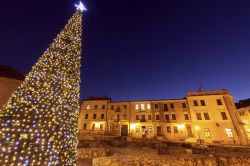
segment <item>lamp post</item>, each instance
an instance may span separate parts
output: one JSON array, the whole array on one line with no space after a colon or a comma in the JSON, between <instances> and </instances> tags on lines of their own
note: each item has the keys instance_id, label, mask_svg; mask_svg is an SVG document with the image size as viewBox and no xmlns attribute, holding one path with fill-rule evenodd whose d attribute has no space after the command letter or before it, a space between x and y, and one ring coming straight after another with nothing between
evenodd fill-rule
<instances>
[{"instance_id":1,"label":"lamp post","mask_svg":"<svg viewBox=\"0 0 250 166\"><path fill-rule=\"evenodd\" d=\"M195 126L195 130L197 131L199 139L199 143L202 144L199 131L200 131L200 127L199 126Z\"/></svg>"}]
</instances>

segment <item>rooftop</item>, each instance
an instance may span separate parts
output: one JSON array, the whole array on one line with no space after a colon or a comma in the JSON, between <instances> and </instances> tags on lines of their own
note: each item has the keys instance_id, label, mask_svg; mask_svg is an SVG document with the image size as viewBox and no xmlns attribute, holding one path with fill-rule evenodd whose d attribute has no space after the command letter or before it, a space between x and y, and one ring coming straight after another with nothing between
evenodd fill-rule
<instances>
[{"instance_id":1,"label":"rooftop","mask_svg":"<svg viewBox=\"0 0 250 166\"><path fill-rule=\"evenodd\" d=\"M4 77L18 80L24 80L25 77L24 74L21 73L12 67L10 66L4 65L0 65L0 77Z\"/></svg>"}]
</instances>

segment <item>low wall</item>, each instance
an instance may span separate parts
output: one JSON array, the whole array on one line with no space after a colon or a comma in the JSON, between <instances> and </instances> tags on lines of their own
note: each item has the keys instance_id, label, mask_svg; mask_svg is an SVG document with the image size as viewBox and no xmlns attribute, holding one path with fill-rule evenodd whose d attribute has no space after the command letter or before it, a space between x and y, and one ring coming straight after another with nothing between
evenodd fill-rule
<instances>
[{"instance_id":1,"label":"low wall","mask_svg":"<svg viewBox=\"0 0 250 166\"><path fill-rule=\"evenodd\" d=\"M106 157L111 155L111 153L110 149L104 148L79 148L78 151L78 158L82 159L85 158L93 158L102 157Z\"/></svg>"}]
</instances>

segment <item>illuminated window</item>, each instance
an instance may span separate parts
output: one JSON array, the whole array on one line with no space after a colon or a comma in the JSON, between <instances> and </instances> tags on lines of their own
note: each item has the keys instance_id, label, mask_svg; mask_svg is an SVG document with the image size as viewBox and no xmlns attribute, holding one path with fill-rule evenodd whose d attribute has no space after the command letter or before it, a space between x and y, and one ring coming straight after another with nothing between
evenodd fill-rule
<instances>
[{"instance_id":1,"label":"illuminated window","mask_svg":"<svg viewBox=\"0 0 250 166\"><path fill-rule=\"evenodd\" d=\"M250 129L248 129L246 130L247 134L248 140L250 140Z\"/></svg>"},{"instance_id":2,"label":"illuminated window","mask_svg":"<svg viewBox=\"0 0 250 166\"><path fill-rule=\"evenodd\" d=\"M87 108L85 109L89 110L90 109L90 105L87 105Z\"/></svg>"},{"instance_id":3,"label":"illuminated window","mask_svg":"<svg viewBox=\"0 0 250 166\"><path fill-rule=\"evenodd\" d=\"M151 133L152 133L152 126L148 126L148 132Z\"/></svg>"},{"instance_id":4,"label":"illuminated window","mask_svg":"<svg viewBox=\"0 0 250 166\"><path fill-rule=\"evenodd\" d=\"M209 128L205 128L204 131L205 129L205 137L207 138L211 138L211 134Z\"/></svg>"},{"instance_id":5,"label":"illuminated window","mask_svg":"<svg viewBox=\"0 0 250 166\"><path fill-rule=\"evenodd\" d=\"M136 132L140 132L140 127L138 126L136 126Z\"/></svg>"},{"instance_id":6,"label":"illuminated window","mask_svg":"<svg viewBox=\"0 0 250 166\"><path fill-rule=\"evenodd\" d=\"M185 120L189 120L189 115L188 114L184 114L184 116Z\"/></svg>"},{"instance_id":7,"label":"illuminated window","mask_svg":"<svg viewBox=\"0 0 250 166\"><path fill-rule=\"evenodd\" d=\"M221 112L221 115L223 120L227 120L228 119L226 113L225 112Z\"/></svg>"},{"instance_id":8,"label":"illuminated window","mask_svg":"<svg viewBox=\"0 0 250 166\"><path fill-rule=\"evenodd\" d=\"M151 109L151 105L149 104L147 104L147 109Z\"/></svg>"},{"instance_id":9,"label":"illuminated window","mask_svg":"<svg viewBox=\"0 0 250 166\"><path fill-rule=\"evenodd\" d=\"M209 114L208 113L204 113L204 116L205 120L210 120Z\"/></svg>"},{"instance_id":10,"label":"illuminated window","mask_svg":"<svg viewBox=\"0 0 250 166\"><path fill-rule=\"evenodd\" d=\"M88 114L85 114L85 119L88 119Z\"/></svg>"},{"instance_id":11,"label":"illuminated window","mask_svg":"<svg viewBox=\"0 0 250 166\"><path fill-rule=\"evenodd\" d=\"M227 135L229 138L233 138L233 134L232 129L228 128L225 129L225 130L227 134Z\"/></svg>"},{"instance_id":12,"label":"illuminated window","mask_svg":"<svg viewBox=\"0 0 250 166\"><path fill-rule=\"evenodd\" d=\"M144 110L145 108L145 104L141 104L141 110Z\"/></svg>"},{"instance_id":13,"label":"illuminated window","mask_svg":"<svg viewBox=\"0 0 250 166\"><path fill-rule=\"evenodd\" d=\"M196 113L197 120L202 120L202 118L201 113Z\"/></svg>"},{"instance_id":14,"label":"illuminated window","mask_svg":"<svg viewBox=\"0 0 250 166\"><path fill-rule=\"evenodd\" d=\"M100 124L100 130L103 130L103 124Z\"/></svg>"},{"instance_id":15,"label":"illuminated window","mask_svg":"<svg viewBox=\"0 0 250 166\"><path fill-rule=\"evenodd\" d=\"M167 126L167 133L171 133L171 126Z\"/></svg>"},{"instance_id":16,"label":"illuminated window","mask_svg":"<svg viewBox=\"0 0 250 166\"><path fill-rule=\"evenodd\" d=\"M201 106L205 106L206 105L204 100L200 100Z\"/></svg>"},{"instance_id":17,"label":"illuminated window","mask_svg":"<svg viewBox=\"0 0 250 166\"><path fill-rule=\"evenodd\" d=\"M174 133L178 133L178 129L177 126L173 126L175 127L172 129L174 129Z\"/></svg>"},{"instance_id":18,"label":"illuminated window","mask_svg":"<svg viewBox=\"0 0 250 166\"><path fill-rule=\"evenodd\" d=\"M217 105L222 105L222 103L221 99L216 99L217 103Z\"/></svg>"},{"instance_id":19,"label":"illuminated window","mask_svg":"<svg viewBox=\"0 0 250 166\"><path fill-rule=\"evenodd\" d=\"M194 106L198 106L198 104L197 100L194 100L193 102Z\"/></svg>"},{"instance_id":20,"label":"illuminated window","mask_svg":"<svg viewBox=\"0 0 250 166\"><path fill-rule=\"evenodd\" d=\"M139 108L139 104L136 104L135 107L136 110L140 109Z\"/></svg>"},{"instance_id":21,"label":"illuminated window","mask_svg":"<svg viewBox=\"0 0 250 166\"><path fill-rule=\"evenodd\" d=\"M176 115L174 114L172 114L172 120L176 120Z\"/></svg>"}]
</instances>

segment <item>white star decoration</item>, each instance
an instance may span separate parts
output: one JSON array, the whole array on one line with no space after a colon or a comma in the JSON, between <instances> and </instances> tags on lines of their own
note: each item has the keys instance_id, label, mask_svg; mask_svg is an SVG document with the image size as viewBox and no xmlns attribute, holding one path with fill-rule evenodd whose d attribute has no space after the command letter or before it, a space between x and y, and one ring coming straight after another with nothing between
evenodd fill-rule
<instances>
[{"instance_id":1,"label":"white star decoration","mask_svg":"<svg viewBox=\"0 0 250 166\"><path fill-rule=\"evenodd\" d=\"M87 10L86 6L80 1L78 5L76 3L75 5L76 9L81 11L82 12Z\"/></svg>"}]
</instances>

